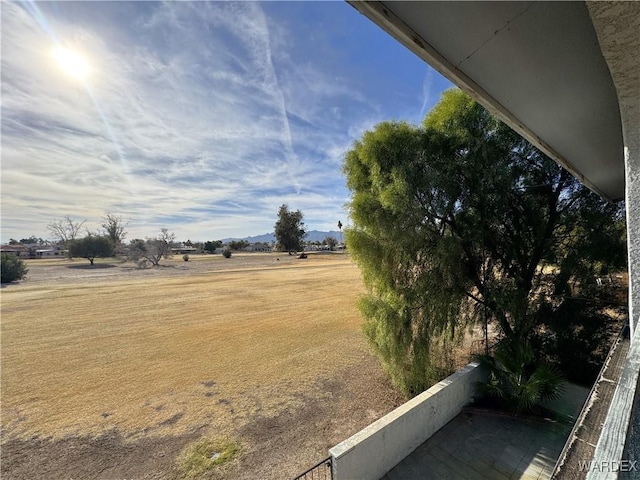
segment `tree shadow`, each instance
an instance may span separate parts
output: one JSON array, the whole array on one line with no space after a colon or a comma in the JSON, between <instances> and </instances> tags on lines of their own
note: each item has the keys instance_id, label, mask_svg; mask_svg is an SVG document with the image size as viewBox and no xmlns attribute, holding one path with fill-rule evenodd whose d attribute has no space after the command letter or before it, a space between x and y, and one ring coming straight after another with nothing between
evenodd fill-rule
<instances>
[{"instance_id":1,"label":"tree shadow","mask_svg":"<svg viewBox=\"0 0 640 480\"><path fill-rule=\"evenodd\" d=\"M157 269L188 269L188 267L183 265L175 266L177 265L169 265L163 264L153 265L150 264L146 265L126 265L119 268L125 270L134 271L143 270L141 271L147 270L151 271Z\"/></svg>"},{"instance_id":2,"label":"tree shadow","mask_svg":"<svg viewBox=\"0 0 640 480\"><path fill-rule=\"evenodd\" d=\"M109 264L95 264L93 265L87 264L85 265L71 265L67 266L67 268L72 269L76 269L87 270L111 268L115 268L115 265Z\"/></svg>"},{"instance_id":3,"label":"tree shadow","mask_svg":"<svg viewBox=\"0 0 640 480\"><path fill-rule=\"evenodd\" d=\"M9 282L0 283L0 289L4 289L13 286L18 286L22 284L27 281L28 281L28 278L25 278L21 280L16 280Z\"/></svg>"}]
</instances>

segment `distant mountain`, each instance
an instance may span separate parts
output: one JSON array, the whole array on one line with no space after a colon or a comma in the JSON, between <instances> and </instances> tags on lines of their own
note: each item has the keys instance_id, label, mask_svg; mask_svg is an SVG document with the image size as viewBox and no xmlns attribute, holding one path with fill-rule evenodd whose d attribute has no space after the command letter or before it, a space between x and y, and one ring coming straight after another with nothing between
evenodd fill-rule
<instances>
[{"instance_id":1,"label":"distant mountain","mask_svg":"<svg viewBox=\"0 0 640 480\"><path fill-rule=\"evenodd\" d=\"M237 237L221 239L223 243L235 240L244 240L250 243L254 243L263 242L269 243L275 240L275 235L272 233L265 233L265 234L254 236L250 236L242 238Z\"/></svg>"},{"instance_id":2,"label":"distant mountain","mask_svg":"<svg viewBox=\"0 0 640 480\"><path fill-rule=\"evenodd\" d=\"M314 230L307 232L305 239L305 241L310 242L323 241L326 237L331 236L340 242L341 236L339 231L323 231ZM235 240L244 240L253 243L264 242L268 243L275 242L275 233L266 233L262 235L243 237L245 238L228 238L222 239L223 243Z\"/></svg>"}]
</instances>

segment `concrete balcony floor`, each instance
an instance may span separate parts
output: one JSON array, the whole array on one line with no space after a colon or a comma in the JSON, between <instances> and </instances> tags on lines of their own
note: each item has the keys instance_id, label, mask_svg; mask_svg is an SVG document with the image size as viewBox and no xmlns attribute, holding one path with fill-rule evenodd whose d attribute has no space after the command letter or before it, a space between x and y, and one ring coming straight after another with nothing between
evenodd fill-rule
<instances>
[{"instance_id":1,"label":"concrete balcony floor","mask_svg":"<svg viewBox=\"0 0 640 480\"><path fill-rule=\"evenodd\" d=\"M463 412L455 418L384 476L383 480L453 479L466 480L501 480L512 479L545 480L551 478L555 464L571 431L571 423L523 419L510 416L490 413Z\"/></svg>"}]
</instances>

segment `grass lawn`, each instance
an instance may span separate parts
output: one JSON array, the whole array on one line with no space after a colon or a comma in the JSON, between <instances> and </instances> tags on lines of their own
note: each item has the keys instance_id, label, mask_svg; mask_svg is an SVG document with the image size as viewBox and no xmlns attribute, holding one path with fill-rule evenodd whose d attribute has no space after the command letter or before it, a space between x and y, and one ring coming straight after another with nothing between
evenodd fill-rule
<instances>
[{"instance_id":1,"label":"grass lawn","mask_svg":"<svg viewBox=\"0 0 640 480\"><path fill-rule=\"evenodd\" d=\"M28 438L34 436L59 438L70 435L97 434L116 428L127 435L182 433L207 424L226 434L250 420L253 415L274 416L300 402L302 392L317 389L319 380L357 360L367 348L360 332L361 319L354 303L362 290L359 273L346 256L314 257L299 263L255 266L238 270L220 270L183 277L119 278L87 283L65 283L65 279L53 279L47 284L11 286L2 290L2 424L5 437ZM70 266L84 264L78 261L72 265L59 264L74 274ZM44 259L30 268L43 264L53 267ZM178 260L172 266L183 267Z\"/></svg>"}]
</instances>

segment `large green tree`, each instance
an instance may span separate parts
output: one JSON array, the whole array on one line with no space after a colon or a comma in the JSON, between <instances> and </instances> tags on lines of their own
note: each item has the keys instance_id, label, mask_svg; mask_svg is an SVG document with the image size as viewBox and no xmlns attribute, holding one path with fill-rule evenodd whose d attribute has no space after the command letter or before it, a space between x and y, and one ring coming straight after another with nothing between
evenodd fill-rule
<instances>
[{"instance_id":1,"label":"large green tree","mask_svg":"<svg viewBox=\"0 0 640 480\"><path fill-rule=\"evenodd\" d=\"M203 247L204 251L206 251L210 253L215 253L216 248L221 248L223 244L223 242L219 240L215 241L207 241L205 242Z\"/></svg>"},{"instance_id":2,"label":"large green tree","mask_svg":"<svg viewBox=\"0 0 640 480\"><path fill-rule=\"evenodd\" d=\"M306 234L303 219L303 214L300 210L290 211L288 205L284 204L279 208L278 215L278 219L275 225L275 236L279 250L291 252L302 250L303 246L302 242Z\"/></svg>"},{"instance_id":3,"label":"large green tree","mask_svg":"<svg viewBox=\"0 0 640 480\"><path fill-rule=\"evenodd\" d=\"M110 257L114 255L114 245L109 237L90 234L88 236L68 242L68 247L70 255L74 257L87 258L92 266L96 257Z\"/></svg>"},{"instance_id":4,"label":"large green tree","mask_svg":"<svg viewBox=\"0 0 640 480\"><path fill-rule=\"evenodd\" d=\"M349 208L354 226L347 231L347 245L363 273L368 292L359 305L366 319L365 331L397 385L409 395L428 387L440 373L435 367L434 350L468 322L494 323L502 337L524 343L574 296L576 284L587 290L606 269L624 265L622 206L606 203L579 183L575 178L459 90L448 90L419 127L402 122L384 122L365 134L345 156L344 170L352 197Z\"/></svg>"}]
</instances>

